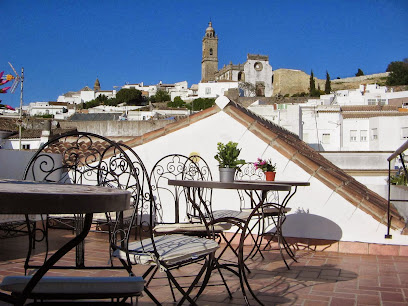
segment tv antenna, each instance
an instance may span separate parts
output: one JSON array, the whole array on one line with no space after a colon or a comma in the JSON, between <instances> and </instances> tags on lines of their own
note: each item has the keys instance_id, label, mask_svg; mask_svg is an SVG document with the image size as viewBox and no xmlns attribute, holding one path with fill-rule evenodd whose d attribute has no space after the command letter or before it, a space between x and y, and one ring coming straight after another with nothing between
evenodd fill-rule
<instances>
[{"instance_id":1,"label":"tv antenna","mask_svg":"<svg viewBox=\"0 0 408 306\"><path fill-rule=\"evenodd\" d=\"M21 142L22 134L22 116L23 96L23 90L24 72L24 68L21 69L21 76L19 75L10 62L8 62L14 73L15 74L13 83L10 90L11 93L14 93L17 87L19 82L20 82L21 86L20 97L19 120L18 118L19 132L19 150L23 149L22 148Z\"/></svg>"}]
</instances>

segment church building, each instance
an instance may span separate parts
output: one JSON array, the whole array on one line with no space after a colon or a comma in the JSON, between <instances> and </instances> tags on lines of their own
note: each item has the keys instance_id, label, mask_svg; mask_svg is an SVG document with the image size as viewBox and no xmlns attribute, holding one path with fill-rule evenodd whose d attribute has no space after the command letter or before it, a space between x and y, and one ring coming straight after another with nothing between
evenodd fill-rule
<instances>
[{"instance_id":1,"label":"church building","mask_svg":"<svg viewBox=\"0 0 408 306\"><path fill-rule=\"evenodd\" d=\"M273 94L273 74L272 67L269 63L269 57L265 55L247 54L247 61L243 64L234 65L231 63L227 65L224 65L222 69L218 70L218 39L212 26L212 22L209 22L209 25L206 30L205 35L202 41L202 72L201 83L212 82L238 82L246 85L238 87L245 89L249 96L258 96L271 97Z\"/></svg>"}]
</instances>

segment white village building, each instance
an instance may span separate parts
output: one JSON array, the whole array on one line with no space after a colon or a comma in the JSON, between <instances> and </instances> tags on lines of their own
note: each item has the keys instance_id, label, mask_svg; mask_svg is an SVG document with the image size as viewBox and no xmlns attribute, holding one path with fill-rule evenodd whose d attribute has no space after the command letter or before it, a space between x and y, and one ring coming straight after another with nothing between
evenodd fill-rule
<instances>
[{"instance_id":1,"label":"white village building","mask_svg":"<svg viewBox=\"0 0 408 306\"><path fill-rule=\"evenodd\" d=\"M108 99L116 97L116 90L110 90L112 91L105 90L101 90L100 83L97 77L94 86L93 90L87 86L78 91L71 91L62 95L58 96L57 102L66 102L72 104L78 104L85 103L91 101L95 99L101 95L105 95Z\"/></svg>"},{"instance_id":2,"label":"white village building","mask_svg":"<svg viewBox=\"0 0 408 306\"><path fill-rule=\"evenodd\" d=\"M249 106L250 110L298 135L301 139L317 150L322 151L393 151L401 145L408 138L408 112L402 106L408 102L408 91L398 92L387 92L386 87L380 87L375 84L361 87L355 90L342 90L330 95L324 95L317 99L310 99L307 103L299 104L284 104L266 105L259 101Z\"/></svg>"}]
</instances>

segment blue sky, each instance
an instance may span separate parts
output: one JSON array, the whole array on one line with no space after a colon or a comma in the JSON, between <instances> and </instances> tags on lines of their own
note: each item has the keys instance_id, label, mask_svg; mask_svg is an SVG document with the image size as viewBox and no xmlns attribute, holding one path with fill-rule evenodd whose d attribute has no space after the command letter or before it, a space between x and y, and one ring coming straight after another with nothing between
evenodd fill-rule
<instances>
[{"instance_id":1,"label":"blue sky","mask_svg":"<svg viewBox=\"0 0 408 306\"><path fill-rule=\"evenodd\" d=\"M365 74L384 72L391 61L399 61L408 57L408 0L322 0L252 1L230 0L142 1L124 0L120 1L94 0L80 1L50 0L34 1L30 0L14 1L1 0L0 7L2 38L0 57L0 70L10 74L9 61L19 72L23 66L25 70L24 93L24 104L37 101L56 101L58 96L69 91L76 91L87 85L91 88L98 76L103 90L112 90L114 86L123 86L126 82L135 83L156 84L160 81L171 83L187 80L190 86L201 81L201 46L205 30L210 19L219 38L219 68L230 62L236 64L245 62L248 53L268 55L273 69L284 68L299 69L309 74L312 69L316 77L324 79L327 70L332 78L353 76L360 67ZM0 94L4 104L19 106L19 91L13 94Z\"/></svg>"}]
</instances>

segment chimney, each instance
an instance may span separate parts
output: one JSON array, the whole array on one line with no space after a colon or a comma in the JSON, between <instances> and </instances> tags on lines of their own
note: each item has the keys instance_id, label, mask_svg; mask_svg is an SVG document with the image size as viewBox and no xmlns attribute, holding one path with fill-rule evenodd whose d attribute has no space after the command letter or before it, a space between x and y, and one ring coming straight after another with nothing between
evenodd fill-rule
<instances>
[{"instance_id":1,"label":"chimney","mask_svg":"<svg viewBox=\"0 0 408 306\"><path fill-rule=\"evenodd\" d=\"M41 136L40 143L44 144L44 143L48 142L49 139L51 134L51 122L52 121L48 120L46 122L45 120L44 128L41 134Z\"/></svg>"}]
</instances>

